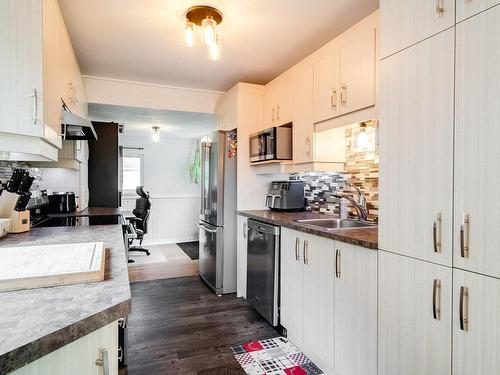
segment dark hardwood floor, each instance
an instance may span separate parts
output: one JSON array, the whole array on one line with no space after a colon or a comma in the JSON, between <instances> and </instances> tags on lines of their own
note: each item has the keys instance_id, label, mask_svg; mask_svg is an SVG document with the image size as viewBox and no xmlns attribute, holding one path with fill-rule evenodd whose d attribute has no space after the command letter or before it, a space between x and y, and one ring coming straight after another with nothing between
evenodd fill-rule
<instances>
[{"instance_id":1,"label":"dark hardwood floor","mask_svg":"<svg viewBox=\"0 0 500 375\"><path fill-rule=\"evenodd\" d=\"M132 311L129 316L128 333L129 337L128 370L122 370L120 374L134 375L139 374L166 374L170 375L181 374L245 374L228 348L232 345L278 336L277 332L270 326L242 299L237 299L234 294L218 297L196 276L131 283Z\"/></svg>"}]
</instances>

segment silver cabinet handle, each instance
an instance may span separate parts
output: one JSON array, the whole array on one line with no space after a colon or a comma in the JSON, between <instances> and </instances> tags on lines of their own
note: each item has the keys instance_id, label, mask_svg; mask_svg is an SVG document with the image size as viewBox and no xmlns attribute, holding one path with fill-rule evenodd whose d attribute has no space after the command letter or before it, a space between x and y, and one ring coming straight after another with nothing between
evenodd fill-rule
<instances>
[{"instance_id":1,"label":"silver cabinet handle","mask_svg":"<svg viewBox=\"0 0 500 375\"><path fill-rule=\"evenodd\" d=\"M102 349L101 351L102 357L101 359L96 359L95 364L95 365L104 367L103 368L103 375L109 375L109 363L108 352L106 349Z\"/></svg>"},{"instance_id":2,"label":"silver cabinet handle","mask_svg":"<svg viewBox=\"0 0 500 375\"><path fill-rule=\"evenodd\" d=\"M120 346L119 345L118 352L118 361L120 361L120 363L123 359L123 348Z\"/></svg>"},{"instance_id":3,"label":"silver cabinet handle","mask_svg":"<svg viewBox=\"0 0 500 375\"><path fill-rule=\"evenodd\" d=\"M468 258L469 256L469 214L464 214L463 217L463 221L460 228L460 241L461 257L464 258Z\"/></svg>"},{"instance_id":4,"label":"silver cabinet handle","mask_svg":"<svg viewBox=\"0 0 500 375\"><path fill-rule=\"evenodd\" d=\"M281 106L277 105L277 120L279 123L280 119L280 107Z\"/></svg>"},{"instance_id":5,"label":"silver cabinet handle","mask_svg":"<svg viewBox=\"0 0 500 375\"><path fill-rule=\"evenodd\" d=\"M242 227L243 233L243 238L247 238L247 224L246 220L243 224L243 229Z\"/></svg>"},{"instance_id":6,"label":"silver cabinet handle","mask_svg":"<svg viewBox=\"0 0 500 375\"><path fill-rule=\"evenodd\" d=\"M311 141L309 137L306 137L306 142L305 140L306 146L306 157L310 157L311 155Z\"/></svg>"},{"instance_id":7,"label":"silver cabinet handle","mask_svg":"<svg viewBox=\"0 0 500 375\"><path fill-rule=\"evenodd\" d=\"M437 279L434 279L433 286L433 318L436 320L440 320L441 314L441 280Z\"/></svg>"},{"instance_id":8,"label":"silver cabinet handle","mask_svg":"<svg viewBox=\"0 0 500 375\"><path fill-rule=\"evenodd\" d=\"M38 99L37 92L36 88L34 88L32 93L29 97L33 98L33 109L32 122L33 124L37 124L38 120Z\"/></svg>"},{"instance_id":9,"label":"silver cabinet handle","mask_svg":"<svg viewBox=\"0 0 500 375\"><path fill-rule=\"evenodd\" d=\"M444 12L444 8L442 4L442 0L436 0L436 9L435 7L436 17L438 18L442 17Z\"/></svg>"},{"instance_id":10,"label":"silver cabinet handle","mask_svg":"<svg viewBox=\"0 0 500 375\"><path fill-rule=\"evenodd\" d=\"M342 84L341 88L340 97L341 104L343 104L345 105L347 101L347 86L346 84Z\"/></svg>"},{"instance_id":11,"label":"silver cabinet handle","mask_svg":"<svg viewBox=\"0 0 500 375\"><path fill-rule=\"evenodd\" d=\"M341 255L340 250L337 249L336 252L335 273L336 277L340 279L341 272L340 269L340 265Z\"/></svg>"},{"instance_id":12,"label":"silver cabinet handle","mask_svg":"<svg viewBox=\"0 0 500 375\"><path fill-rule=\"evenodd\" d=\"M331 99L331 109L335 111L337 110L337 90L335 87L333 90L332 88Z\"/></svg>"},{"instance_id":13,"label":"silver cabinet handle","mask_svg":"<svg viewBox=\"0 0 500 375\"><path fill-rule=\"evenodd\" d=\"M300 239L298 238L296 238L295 247L295 255L296 261L300 261L300 253L299 249L300 245Z\"/></svg>"},{"instance_id":14,"label":"silver cabinet handle","mask_svg":"<svg viewBox=\"0 0 500 375\"><path fill-rule=\"evenodd\" d=\"M433 225L433 238L434 252L436 253L440 253L441 251L441 232L442 214L438 212L436 219L436 220Z\"/></svg>"},{"instance_id":15,"label":"silver cabinet handle","mask_svg":"<svg viewBox=\"0 0 500 375\"><path fill-rule=\"evenodd\" d=\"M276 108L272 107L272 123L276 122L275 121L275 109Z\"/></svg>"},{"instance_id":16,"label":"silver cabinet handle","mask_svg":"<svg viewBox=\"0 0 500 375\"><path fill-rule=\"evenodd\" d=\"M303 260L304 264L308 265L308 240L303 240Z\"/></svg>"},{"instance_id":17,"label":"silver cabinet handle","mask_svg":"<svg viewBox=\"0 0 500 375\"><path fill-rule=\"evenodd\" d=\"M468 331L468 307L469 291L467 287L462 286L460 289L459 314L460 325L460 329L464 331Z\"/></svg>"}]
</instances>

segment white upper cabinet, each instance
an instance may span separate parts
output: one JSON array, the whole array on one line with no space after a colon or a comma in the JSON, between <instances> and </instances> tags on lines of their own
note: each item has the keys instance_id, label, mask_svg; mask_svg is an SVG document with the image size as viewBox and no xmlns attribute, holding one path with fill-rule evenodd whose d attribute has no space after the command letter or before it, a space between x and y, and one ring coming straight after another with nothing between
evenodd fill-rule
<instances>
[{"instance_id":1,"label":"white upper cabinet","mask_svg":"<svg viewBox=\"0 0 500 375\"><path fill-rule=\"evenodd\" d=\"M378 16L371 16L361 23L351 29L340 38L340 75L339 102L340 114L346 114L375 105L375 92L376 80L375 76L376 66L376 51L377 37L376 33L378 25Z\"/></svg>"},{"instance_id":2,"label":"white upper cabinet","mask_svg":"<svg viewBox=\"0 0 500 375\"><path fill-rule=\"evenodd\" d=\"M453 294L454 305L453 310L453 375L500 375L500 280L460 270L454 269L453 274L454 289Z\"/></svg>"},{"instance_id":3,"label":"white upper cabinet","mask_svg":"<svg viewBox=\"0 0 500 375\"><path fill-rule=\"evenodd\" d=\"M456 5L456 11L457 23L463 20L500 3L500 0L457 0Z\"/></svg>"},{"instance_id":4,"label":"white upper cabinet","mask_svg":"<svg viewBox=\"0 0 500 375\"><path fill-rule=\"evenodd\" d=\"M265 86L264 101L264 124L266 128L269 127L280 126L288 123L292 121L292 107L291 103L292 99L291 91L291 85L292 85L290 72L286 72Z\"/></svg>"},{"instance_id":5,"label":"white upper cabinet","mask_svg":"<svg viewBox=\"0 0 500 375\"><path fill-rule=\"evenodd\" d=\"M333 41L319 53L314 64L314 122L320 122L340 115L340 107L339 103L340 95L340 49L337 41Z\"/></svg>"},{"instance_id":6,"label":"white upper cabinet","mask_svg":"<svg viewBox=\"0 0 500 375\"><path fill-rule=\"evenodd\" d=\"M452 260L452 212L453 190L453 133L454 97L454 31L452 29L381 61L380 114L380 164L379 245L381 249L451 266ZM469 176L470 181L480 181Z\"/></svg>"},{"instance_id":7,"label":"white upper cabinet","mask_svg":"<svg viewBox=\"0 0 500 375\"><path fill-rule=\"evenodd\" d=\"M456 94L455 171L454 266L492 276L500 277L500 232L497 225L500 220L500 197L498 193L500 182L500 127L498 123L500 116L500 5L458 24L456 32L457 47L456 52Z\"/></svg>"},{"instance_id":8,"label":"white upper cabinet","mask_svg":"<svg viewBox=\"0 0 500 375\"><path fill-rule=\"evenodd\" d=\"M335 310L335 337L334 341L335 347L335 375L377 375L377 252L372 250L341 242L335 240L335 253L336 257L334 302Z\"/></svg>"},{"instance_id":9,"label":"white upper cabinet","mask_svg":"<svg viewBox=\"0 0 500 375\"><path fill-rule=\"evenodd\" d=\"M314 78L314 106L315 122L319 122L350 113L375 105L376 73L376 63L378 15L374 14L361 22L321 49L315 57Z\"/></svg>"},{"instance_id":10,"label":"white upper cabinet","mask_svg":"<svg viewBox=\"0 0 500 375\"><path fill-rule=\"evenodd\" d=\"M446 29L454 25L455 21L455 0L380 0L380 29L382 34L381 47L381 57L384 58Z\"/></svg>"},{"instance_id":11,"label":"white upper cabinet","mask_svg":"<svg viewBox=\"0 0 500 375\"><path fill-rule=\"evenodd\" d=\"M43 79L42 72L43 62L42 39L42 13L43 9L41 1L25 0L3 0L0 4L0 109L0 132L40 137L44 135Z\"/></svg>"},{"instance_id":12,"label":"white upper cabinet","mask_svg":"<svg viewBox=\"0 0 500 375\"><path fill-rule=\"evenodd\" d=\"M445 267L414 259L380 251L378 273L379 278L378 287L378 374L389 375L449 375L451 371L452 291L452 268ZM469 372L466 374L486 374L479 372Z\"/></svg>"},{"instance_id":13,"label":"white upper cabinet","mask_svg":"<svg viewBox=\"0 0 500 375\"><path fill-rule=\"evenodd\" d=\"M296 67L293 71L293 89L293 138L293 163L307 163L314 161L314 123L313 110L314 106L313 95L314 90L313 71L313 64L305 62Z\"/></svg>"}]
</instances>

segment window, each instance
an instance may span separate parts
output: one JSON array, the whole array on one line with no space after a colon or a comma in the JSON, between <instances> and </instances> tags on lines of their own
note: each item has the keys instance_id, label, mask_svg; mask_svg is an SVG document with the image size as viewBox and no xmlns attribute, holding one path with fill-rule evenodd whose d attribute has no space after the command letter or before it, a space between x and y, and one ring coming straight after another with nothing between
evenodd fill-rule
<instances>
[{"instance_id":1,"label":"window","mask_svg":"<svg viewBox=\"0 0 500 375\"><path fill-rule=\"evenodd\" d=\"M143 155L133 155L129 156L123 156L123 191L135 191L136 187L143 184L144 178L144 170Z\"/></svg>"}]
</instances>

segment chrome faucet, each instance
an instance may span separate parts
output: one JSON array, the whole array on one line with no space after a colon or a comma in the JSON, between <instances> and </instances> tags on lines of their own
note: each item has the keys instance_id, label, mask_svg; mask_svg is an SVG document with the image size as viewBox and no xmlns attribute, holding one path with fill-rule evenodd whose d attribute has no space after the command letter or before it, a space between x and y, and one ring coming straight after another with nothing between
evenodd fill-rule
<instances>
[{"instance_id":1,"label":"chrome faucet","mask_svg":"<svg viewBox=\"0 0 500 375\"><path fill-rule=\"evenodd\" d=\"M366 198L359 188L351 183L347 182L345 184L355 189L359 197L356 199L351 195L347 193L343 192L333 194L334 197L341 199L345 199L351 203L354 207L359 220L362 221L366 221L368 216L368 209L366 203ZM342 211L340 216L343 216Z\"/></svg>"}]
</instances>

